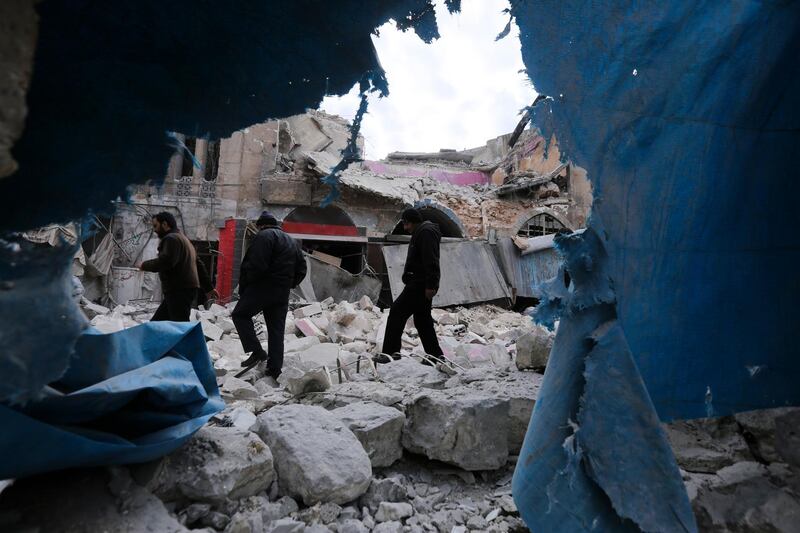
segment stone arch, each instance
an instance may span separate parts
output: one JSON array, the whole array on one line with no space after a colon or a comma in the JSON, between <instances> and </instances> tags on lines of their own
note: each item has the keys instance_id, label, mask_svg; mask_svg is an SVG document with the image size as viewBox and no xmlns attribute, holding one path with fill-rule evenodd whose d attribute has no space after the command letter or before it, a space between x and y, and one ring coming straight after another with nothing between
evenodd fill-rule
<instances>
[{"instance_id":1,"label":"stone arch","mask_svg":"<svg viewBox=\"0 0 800 533\"><path fill-rule=\"evenodd\" d=\"M511 231L511 235L516 235L528 221L537 216L543 214L548 215L564 226L568 230L573 231L576 229L572 223L562 214L550 208L544 207L536 207L525 212L518 218Z\"/></svg>"},{"instance_id":2,"label":"stone arch","mask_svg":"<svg viewBox=\"0 0 800 533\"><path fill-rule=\"evenodd\" d=\"M443 237L460 238L465 238L469 236L466 228L456 214L449 208L437 202L427 199L415 203L414 207L420 211L424 219L432 221L439 225ZM405 234L402 227L402 221L399 219L392 234Z\"/></svg>"}]
</instances>

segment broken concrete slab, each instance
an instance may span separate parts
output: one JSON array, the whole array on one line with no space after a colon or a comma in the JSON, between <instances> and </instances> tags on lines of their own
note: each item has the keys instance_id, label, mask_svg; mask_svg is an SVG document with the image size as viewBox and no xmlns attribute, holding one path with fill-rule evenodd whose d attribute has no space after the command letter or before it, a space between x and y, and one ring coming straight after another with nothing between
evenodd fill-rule
<instances>
[{"instance_id":1,"label":"broken concrete slab","mask_svg":"<svg viewBox=\"0 0 800 533\"><path fill-rule=\"evenodd\" d=\"M309 318L316 315L320 315L323 311L322 306L319 302L315 302L303 307L296 309L293 313L296 318Z\"/></svg>"},{"instance_id":2,"label":"broken concrete slab","mask_svg":"<svg viewBox=\"0 0 800 533\"><path fill-rule=\"evenodd\" d=\"M465 388L460 387L439 391L427 391L414 397L406 409L406 421L401 442L406 450L461 467L466 470L490 470L500 468L508 459L508 440L497 436L507 436L509 431L508 403L485 393Z\"/></svg>"},{"instance_id":3,"label":"broken concrete slab","mask_svg":"<svg viewBox=\"0 0 800 533\"><path fill-rule=\"evenodd\" d=\"M405 422L405 417L403 413L396 409L372 402L357 402L334 410L330 412L340 418L357 437L369 456L373 468L389 466L402 457L401 433Z\"/></svg>"},{"instance_id":4,"label":"broken concrete slab","mask_svg":"<svg viewBox=\"0 0 800 533\"><path fill-rule=\"evenodd\" d=\"M226 499L236 499L254 495L267 489L274 479L273 457L267 445L254 433L233 427L206 426L202 428L183 447L159 461L135 467L134 474L138 481L165 501L185 500L199 502L220 502Z\"/></svg>"},{"instance_id":5,"label":"broken concrete slab","mask_svg":"<svg viewBox=\"0 0 800 533\"><path fill-rule=\"evenodd\" d=\"M411 357L403 357L390 363L376 365L380 378L387 382L402 385L413 385L434 388L441 388L447 380L448 376L433 367L421 364L419 361Z\"/></svg>"},{"instance_id":6,"label":"broken concrete slab","mask_svg":"<svg viewBox=\"0 0 800 533\"><path fill-rule=\"evenodd\" d=\"M464 366L470 366L493 365L499 367L506 367L510 365L511 361L511 357L505 347L495 343L485 345L477 344L462 344L457 347L455 352L457 360L463 361Z\"/></svg>"},{"instance_id":7,"label":"broken concrete slab","mask_svg":"<svg viewBox=\"0 0 800 533\"><path fill-rule=\"evenodd\" d=\"M336 363L340 353L340 345L333 343L319 343L313 345L306 349L295 353L297 360L303 363L308 368L318 368L324 366L331 368L336 368Z\"/></svg>"},{"instance_id":8,"label":"broken concrete slab","mask_svg":"<svg viewBox=\"0 0 800 533\"><path fill-rule=\"evenodd\" d=\"M283 405L272 408L258 417L257 432L269 445L274 455L280 486L291 495L298 495L308 506L320 502L346 503L355 500L367 490L372 476L372 470L369 457L356 437L339 418L319 407L303 405Z\"/></svg>"},{"instance_id":9,"label":"broken concrete slab","mask_svg":"<svg viewBox=\"0 0 800 533\"><path fill-rule=\"evenodd\" d=\"M284 345L284 351L285 353L305 351L318 344L320 344L320 339L314 335L309 337L294 338L293 340L286 341Z\"/></svg>"},{"instance_id":10,"label":"broken concrete slab","mask_svg":"<svg viewBox=\"0 0 800 533\"><path fill-rule=\"evenodd\" d=\"M508 406L508 428L507 441L510 454L516 453L520 451L543 379L543 375L532 372L520 372L512 370L508 373L498 372L490 373L480 369L471 369L457 376L459 382L464 384L468 388L477 390L506 402Z\"/></svg>"}]
</instances>

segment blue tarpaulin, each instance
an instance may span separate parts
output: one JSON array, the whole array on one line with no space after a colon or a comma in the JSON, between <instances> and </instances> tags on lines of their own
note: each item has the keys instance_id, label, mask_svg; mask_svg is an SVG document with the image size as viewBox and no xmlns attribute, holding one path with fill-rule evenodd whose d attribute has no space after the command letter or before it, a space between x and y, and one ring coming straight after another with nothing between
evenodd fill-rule
<instances>
[{"instance_id":1,"label":"blue tarpaulin","mask_svg":"<svg viewBox=\"0 0 800 533\"><path fill-rule=\"evenodd\" d=\"M181 445L214 414L225 407L218 390L214 371L200 323L152 322L111 334L101 334L91 328L79 338L69 369L58 381L45 388L42 397L21 407L0 406L0 479L15 478L63 468L141 462L154 459L172 451Z\"/></svg>"},{"instance_id":2,"label":"blue tarpaulin","mask_svg":"<svg viewBox=\"0 0 800 533\"><path fill-rule=\"evenodd\" d=\"M794 158L800 150L800 2L780 1L586 3L573 0L512 1L512 13L520 27L523 60L538 91L551 97L537 106L532 117L547 138L555 134L562 152L588 171L595 192L588 232L555 239L574 284L569 290L556 280L537 313L540 320L562 319L514 478L514 496L523 518L533 531L692 531L696 528L675 462L658 420L724 415L750 409L800 404L800 359L795 336L798 329L800 242L794 212L800 189Z\"/></svg>"}]
</instances>

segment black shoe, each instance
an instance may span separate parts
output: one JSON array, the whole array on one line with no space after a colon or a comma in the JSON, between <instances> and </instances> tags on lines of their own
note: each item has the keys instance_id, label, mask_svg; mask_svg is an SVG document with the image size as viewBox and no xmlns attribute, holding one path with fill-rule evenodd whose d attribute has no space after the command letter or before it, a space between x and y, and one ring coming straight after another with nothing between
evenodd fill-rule
<instances>
[{"instance_id":1,"label":"black shoe","mask_svg":"<svg viewBox=\"0 0 800 533\"><path fill-rule=\"evenodd\" d=\"M373 362L377 364L385 364L390 363L393 359L388 355L383 353L379 353L373 357Z\"/></svg>"},{"instance_id":2,"label":"black shoe","mask_svg":"<svg viewBox=\"0 0 800 533\"><path fill-rule=\"evenodd\" d=\"M282 372L281 369L269 368L265 371L265 376L270 377L271 377L276 380L278 379Z\"/></svg>"},{"instance_id":3,"label":"black shoe","mask_svg":"<svg viewBox=\"0 0 800 533\"><path fill-rule=\"evenodd\" d=\"M254 351L248 358L241 363L241 367L250 367L254 366L259 363L267 360L267 354L262 351L260 352Z\"/></svg>"}]
</instances>

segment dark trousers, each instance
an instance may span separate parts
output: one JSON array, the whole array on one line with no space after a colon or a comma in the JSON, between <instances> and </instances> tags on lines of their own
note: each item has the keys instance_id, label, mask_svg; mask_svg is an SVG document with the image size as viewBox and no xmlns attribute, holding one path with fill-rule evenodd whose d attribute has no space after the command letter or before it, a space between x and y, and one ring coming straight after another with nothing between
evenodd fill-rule
<instances>
[{"instance_id":1,"label":"dark trousers","mask_svg":"<svg viewBox=\"0 0 800 533\"><path fill-rule=\"evenodd\" d=\"M401 338L408 318L413 315L415 327L417 329L425 351L428 355L441 357L443 353L437 339L431 314L432 301L425 297L425 287L406 286L402 292L391 306L386 328L382 352L390 355L399 352L401 348Z\"/></svg>"},{"instance_id":2,"label":"dark trousers","mask_svg":"<svg viewBox=\"0 0 800 533\"><path fill-rule=\"evenodd\" d=\"M169 321L188 322L190 318L190 310L196 294L197 288L190 288L188 289L177 289L164 293L162 301L160 305L151 319L151 321Z\"/></svg>"},{"instance_id":3,"label":"dark trousers","mask_svg":"<svg viewBox=\"0 0 800 533\"><path fill-rule=\"evenodd\" d=\"M277 289L266 294L262 291L246 291L240 298L232 313L231 317L239 336L245 353L265 353L257 337L252 319L258 312L263 312L266 325L268 338L267 365L270 370L280 370L283 364L285 323L288 309L289 290Z\"/></svg>"}]
</instances>

